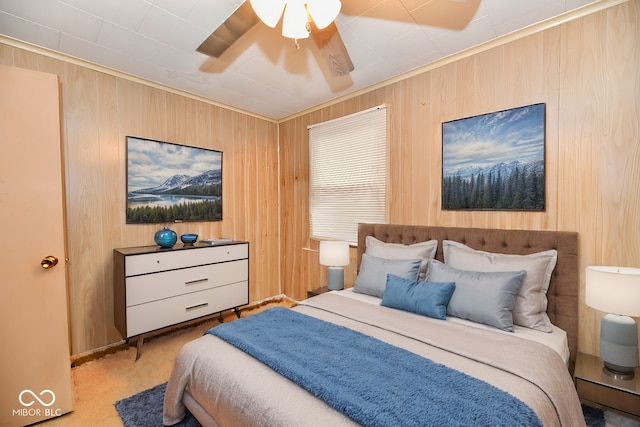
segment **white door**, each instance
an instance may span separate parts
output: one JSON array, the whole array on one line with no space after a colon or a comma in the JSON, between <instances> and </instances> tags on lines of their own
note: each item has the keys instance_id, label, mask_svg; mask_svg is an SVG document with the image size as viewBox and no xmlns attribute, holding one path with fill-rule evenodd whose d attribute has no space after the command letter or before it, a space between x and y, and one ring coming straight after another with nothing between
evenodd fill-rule
<instances>
[{"instance_id":1,"label":"white door","mask_svg":"<svg viewBox=\"0 0 640 427\"><path fill-rule=\"evenodd\" d=\"M23 426L70 412L72 408L66 274L65 267L65 243L63 205L59 86L57 76L39 72L0 65L0 344L0 426Z\"/></svg>"}]
</instances>

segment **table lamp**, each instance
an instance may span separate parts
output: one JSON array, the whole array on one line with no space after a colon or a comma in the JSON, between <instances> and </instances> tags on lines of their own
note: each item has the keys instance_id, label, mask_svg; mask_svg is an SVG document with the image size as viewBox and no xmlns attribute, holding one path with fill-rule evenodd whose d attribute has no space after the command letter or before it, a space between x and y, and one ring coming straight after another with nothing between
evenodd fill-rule
<instances>
[{"instance_id":1,"label":"table lamp","mask_svg":"<svg viewBox=\"0 0 640 427\"><path fill-rule=\"evenodd\" d=\"M328 288L331 290L340 290L344 288L344 270L342 267L349 264L350 259L349 252L349 243L340 241L321 241L319 247L319 263L322 265L328 266Z\"/></svg>"},{"instance_id":2,"label":"table lamp","mask_svg":"<svg viewBox=\"0 0 640 427\"><path fill-rule=\"evenodd\" d=\"M628 316L640 317L640 268L601 266L591 266L586 268L586 304L591 307L612 314L606 314L601 321L600 346L600 355L604 365L603 372L610 377L627 380L634 378L634 368L639 365L637 326L635 320Z\"/></svg>"}]
</instances>

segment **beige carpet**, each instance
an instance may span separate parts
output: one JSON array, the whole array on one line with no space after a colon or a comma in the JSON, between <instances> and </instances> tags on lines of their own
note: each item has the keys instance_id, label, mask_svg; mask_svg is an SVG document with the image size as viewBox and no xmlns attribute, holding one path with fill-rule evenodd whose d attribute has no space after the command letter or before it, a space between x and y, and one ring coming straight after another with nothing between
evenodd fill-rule
<instances>
[{"instance_id":1,"label":"beige carpet","mask_svg":"<svg viewBox=\"0 0 640 427\"><path fill-rule=\"evenodd\" d=\"M113 404L117 401L167 381L179 350L185 343L201 336L207 330L219 323L218 319L210 319L192 326L169 332L154 338L147 338L144 343L140 359L135 362L136 346L122 346L121 350L80 364L71 370L71 376L74 399L73 412L57 418L39 423L38 426L50 427L123 426ZM296 302L287 297L281 296L250 305L240 310L243 317L256 313L273 306L293 307ZM225 312L223 316L225 322L236 319L234 312Z\"/></svg>"}]
</instances>

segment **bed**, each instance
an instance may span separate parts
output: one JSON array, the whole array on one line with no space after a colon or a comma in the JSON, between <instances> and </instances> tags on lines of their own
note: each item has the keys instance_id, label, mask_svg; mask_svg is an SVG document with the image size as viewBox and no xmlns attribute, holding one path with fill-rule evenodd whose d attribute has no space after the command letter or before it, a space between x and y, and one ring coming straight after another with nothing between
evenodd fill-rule
<instances>
[{"instance_id":1,"label":"bed","mask_svg":"<svg viewBox=\"0 0 640 427\"><path fill-rule=\"evenodd\" d=\"M300 302L296 307L283 313L271 309L262 320L256 315L224 325L240 329L220 329L219 336L208 334L185 345L178 355L166 390L163 415L166 426L180 422L187 407L203 426L348 425L388 425L392 423L377 414L378 408L404 411L395 425L461 425L469 423L452 420L474 404L504 417L506 407L520 414L533 414L536 422L521 421L520 425L585 425L572 377L577 351L578 307L578 236L571 232L484 229L380 224L359 224L357 262L360 268L354 289L326 293ZM305 349L279 340L283 332L270 336L264 327L279 330L274 318L285 315L295 319L277 319L298 324L324 347L342 357L329 362L331 355L319 353L303 357ZM411 400L425 387L439 387L424 405L387 398L384 383L400 382L399 389L407 389L410 379L402 379L412 366L421 366L414 378L428 372L436 377L418 378ZM406 300L425 291L424 281L443 283L435 303L417 308ZM522 299L526 281L537 274L527 266L535 264L545 265L546 289L527 289L534 297ZM495 297L512 308L487 309L486 295L472 294L480 289L468 283L485 283L488 295L493 292L494 282L505 283L496 287ZM353 373L365 362L372 372L377 361L369 361L379 346L386 352L381 359L388 361L376 378L365 377L366 372ZM386 288L371 291L365 278L379 271L393 265L386 278ZM516 320L517 302L533 303L532 315ZM351 408L348 387L352 384L364 406ZM259 362L255 355L272 344L278 354ZM476 412L473 424L501 424ZM464 390L480 396L453 396L458 379ZM253 331L247 342L255 346L247 348L233 340ZM298 376L308 377L319 383L310 385L298 382ZM261 320L242 330L242 322L254 317ZM411 276L401 276L411 255ZM329 385L318 390L324 377ZM410 361L400 363L405 352ZM418 251L426 256L418 258L412 254ZM360 345L355 339L371 340ZM527 274L520 268L524 259ZM421 409L423 413L407 413ZM302 370L295 371L296 362Z\"/></svg>"}]
</instances>

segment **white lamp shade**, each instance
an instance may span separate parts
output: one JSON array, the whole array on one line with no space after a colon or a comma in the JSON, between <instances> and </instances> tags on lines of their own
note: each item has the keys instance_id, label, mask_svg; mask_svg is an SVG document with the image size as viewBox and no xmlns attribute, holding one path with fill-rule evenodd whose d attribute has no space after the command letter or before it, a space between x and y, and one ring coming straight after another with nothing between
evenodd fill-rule
<instances>
[{"instance_id":1,"label":"white lamp shade","mask_svg":"<svg viewBox=\"0 0 640 427\"><path fill-rule=\"evenodd\" d=\"M267 25L272 28L276 26L281 17L287 1L285 0L250 0L250 3L257 16Z\"/></svg>"},{"instance_id":2,"label":"white lamp shade","mask_svg":"<svg viewBox=\"0 0 640 427\"><path fill-rule=\"evenodd\" d=\"M251 5L258 18L270 27L274 28L284 13L282 28L282 36L296 39L307 38L309 35L307 28L308 17L307 11L319 29L323 29L333 22L337 17L341 8L341 0L250 0Z\"/></svg>"},{"instance_id":3,"label":"white lamp shade","mask_svg":"<svg viewBox=\"0 0 640 427\"><path fill-rule=\"evenodd\" d=\"M591 266L586 268L586 294L585 301L587 305L603 312L635 317L640 316L640 268L619 267L605 266Z\"/></svg>"},{"instance_id":4,"label":"white lamp shade","mask_svg":"<svg viewBox=\"0 0 640 427\"><path fill-rule=\"evenodd\" d=\"M349 251L349 243L340 241L321 241L319 248L319 264L327 266L343 266L348 265L350 260Z\"/></svg>"},{"instance_id":5,"label":"white lamp shade","mask_svg":"<svg viewBox=\"0 0 640 427\"><path fill-rule=\"evenodd\" d=\"M323 29L333 22L337 17L341 8L341 4L340 0L307 0L306 2L308 11L312 18L318 29Z\"/></svg>"},{"instance_id":6,"label":"white lamp shade","mask_svg":"<svg viewBox=\"0 0 640 427\"><path fill-rule=\"evenodd\" d=\"M300 39L309 37L309 33L306 25L308 21L306 8L304 0L288 0L285 8L282 27L282 35L289 38Z\"/></svg>"}]
</instances>

